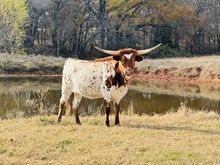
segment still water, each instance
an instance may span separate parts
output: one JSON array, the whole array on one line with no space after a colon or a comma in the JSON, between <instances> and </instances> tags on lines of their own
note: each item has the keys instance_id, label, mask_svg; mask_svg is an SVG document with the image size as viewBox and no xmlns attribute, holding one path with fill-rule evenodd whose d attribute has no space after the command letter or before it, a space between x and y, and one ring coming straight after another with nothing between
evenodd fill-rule
<instances>
[{"instance_id":1,"label":"still water","mask_svg":"<svg viewBox=\"0 0 220 165\"><path fill-rule=\"evenodd\" d=\"M171 110L176 110L182 105L198 110L212 111L220 112L220 87L201 86L176 84L175 83L171 84L144 83L136 83L134 82L130 84L128 93L123 99L121 103L121 112L127 114L151 114L149 115L157 114L161 114ZM60 98L61 78L52 77L42 78L33 77L31 78L0 78L0 119L30 117L30 116L46 114L46 115L53 114L57 114L59 101ZM102 99L91 100L83 98L79 108L81 115L90 115L98 113L104 114L105 112Z\"/></svg>"}]
</instances>

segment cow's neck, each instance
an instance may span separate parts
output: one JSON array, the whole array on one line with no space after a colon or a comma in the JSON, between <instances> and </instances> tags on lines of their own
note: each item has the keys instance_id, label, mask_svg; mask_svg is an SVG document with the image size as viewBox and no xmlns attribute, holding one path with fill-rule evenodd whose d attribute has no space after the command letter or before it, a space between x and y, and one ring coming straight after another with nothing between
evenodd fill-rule
<instances>
[{"instance_id":1,"label":"cow's neck","mask_svg":"<svg viewBox=\"0 0 220 165\"><path fill-rule=\"evenodd\" d=\"M128 80L126 79L124 75L120 72L116 72L114 77L113 78L113 85L116 86L120 87L123 86L127 85Z\"/></svg>"},{"instance_id":2,"label":"cow's neck","mask_svg":"<svg viewBox=\"0 0 220 165\"><path fill-rule=\"evenodd\" d=\"M118 88L122 86L126 86L128 82L128 80L123 73L124 72L120 69L119 65L120 65L118 61L115 66L116 66L114 70L115 74L110 76L111 77L108 77L106 81L106 85L109 89L110 88L113 86L119 87Z\"/></svg>"}]
</instances>

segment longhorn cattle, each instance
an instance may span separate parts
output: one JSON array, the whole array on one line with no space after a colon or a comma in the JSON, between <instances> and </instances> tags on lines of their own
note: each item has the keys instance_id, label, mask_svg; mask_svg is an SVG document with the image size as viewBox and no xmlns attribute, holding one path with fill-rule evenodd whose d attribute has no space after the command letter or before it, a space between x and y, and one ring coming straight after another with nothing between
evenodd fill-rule
<instances>
[{"instance_id":1,"label":"longhorn cattle","mask_svg":"<svg viewBox=\"0 0 220 165\"><path fill-rule=\"evenodd\" d=\"M96 47L97 50L112 56L104 58L98 59L93 61L89 61L74 59L69 59L65 62L63 70L62 83L62 95L60 101L58 117L58 123L61 123L62 113L65 105L68 112L69 106L69 99L71 94L74 93L74 98L72 103L72 107L75 117L75 121L77 125L81 125L79 117L77 108L82 98L85 97L90 99L103 98L106 111L106 126L110 126L109 120L110 108L110 102L113 101L115 106L115 125L120 125L119 116L120 102L127 92L128 88L128 81L132 74L135 66L135 62L143 61L143 57L140 55L146 54L150 52L160 46L160 44L152 48L143 50L138 50L130 48L126 48L116 51L106 50Z\"/></svg>"}]
</instances>

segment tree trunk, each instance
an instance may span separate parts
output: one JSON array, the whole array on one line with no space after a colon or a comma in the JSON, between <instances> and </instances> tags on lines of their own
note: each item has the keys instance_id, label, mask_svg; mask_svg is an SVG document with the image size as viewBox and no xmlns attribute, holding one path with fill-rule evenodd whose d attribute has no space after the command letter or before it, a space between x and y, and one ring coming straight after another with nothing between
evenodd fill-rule
<instances>
[{"instance_id":1,"label":"tree trunk","mask_svg":"<svg viewBox=\"0 0 220 165\"><path fill-rule=\"evenodd\" d=\"M99 0L99 19L100 33L100 37L101 47L104 48L105 48L105 26L104 22L105 20L105 16L106 8L105 10L106 1L104 0Z\"/></svg>"},{"instance_id":2,"label":"tree trunk","mask_svg":"<svg viewBox=\"0 0 220 165\"><path fill-rule=\"evenodd\" d=\"M31 54L33 53L34 43L36 38L37 32L38 23L38 19L35 20L37 21L34 21L31 25L30 23L30 28L27 34L27 36L24 41L24 46L27 50L28 55L29 53Z\"/></svg>"},{"instance_id":3,"label":"tree trunk","mask_svg":"<svg viewBox=\"0 0 220 165\"><path fill-rule=\"evenodd\" d=\"M57 30L54 30L52 34L52 38L53 50L53 54L57 56L58 56L57 51L58 44L57 43Z\"/></svg>"},{"instance_id":4,"label":"tree trunk","mask_svg":"<svg viewBox=\"0 0 220 165\"><path fill-rule=\"evenodd\" d=\"M60 55L59 54L59 52L57 52L58 45L57 40L58 39L57 36L57 25L58 27L57 22L57 11L55 11L54 20L54 28L52 34L52 38L53 50L53 54L56 56Z\"/></svg>"},{"instance_id":5,"label":"tree trunk","mask_svg":"<svg viewBox=\"0 0 220 165\"><path fill-rule=\"evenodd\" d=\"M220 52L220 33L217 33L217 51Z\"/></svg>"}]
</instances>

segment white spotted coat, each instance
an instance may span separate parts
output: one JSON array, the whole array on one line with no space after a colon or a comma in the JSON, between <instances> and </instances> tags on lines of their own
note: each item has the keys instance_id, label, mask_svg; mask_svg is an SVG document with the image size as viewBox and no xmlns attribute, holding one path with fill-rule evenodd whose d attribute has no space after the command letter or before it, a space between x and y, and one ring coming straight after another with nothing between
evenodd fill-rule
<instances>
[{"instance_id":1,"label":"white spotted coat","mask_svg":"<svg viewBox=\"0 0 220 165\"><path fill-rule=\"evenodd\" d=\"M109 89L106 85L106 82L107 78L112 76L113 77L115 76L115 72L114 68L116 63L117 62L113 60L111 61L97 62L89 61L74 59L68 59L65 63L64 65L62 81L62 95L60 101L64 102L69 99L71 93L74 93L90 99L103 98L108 102L113 101L117 103L121 102L120 101L127 92L127 85L119 86L121 87L115 86L111 86Z\"/></svg>"}]
</instances>

